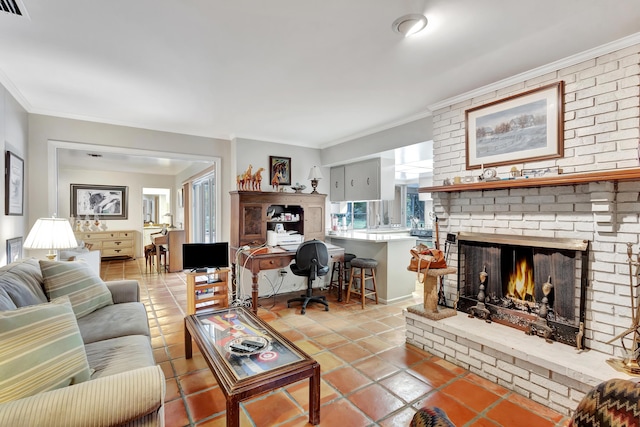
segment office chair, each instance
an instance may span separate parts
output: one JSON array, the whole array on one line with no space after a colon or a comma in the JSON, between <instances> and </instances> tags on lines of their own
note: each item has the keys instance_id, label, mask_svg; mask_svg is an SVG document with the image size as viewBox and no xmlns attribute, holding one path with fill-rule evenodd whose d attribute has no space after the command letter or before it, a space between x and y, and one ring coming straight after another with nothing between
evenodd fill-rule
<instances>
[{"instance_id":1,"label":"office chair","mask_svg":"<svg viewBox=\"0 0 640 427\"><path fill-rule=\"evenodd\" d=\"M294 275L307 277L307 287L306 294L300 297L291 299L287 301L287 306L290 307L290 302L303 301L301 314L305 314L306 308L309 302L316 302L325 305L325 311L329 310L326 298L324 295L312 296L312 286L313 282L317 277L326 275L329 271L329 258L327 246L322 241L316 240L312 240L303 243L298 247L295 258L295 262L290 266L291 270Z\"/></svg>"}]
</instances>

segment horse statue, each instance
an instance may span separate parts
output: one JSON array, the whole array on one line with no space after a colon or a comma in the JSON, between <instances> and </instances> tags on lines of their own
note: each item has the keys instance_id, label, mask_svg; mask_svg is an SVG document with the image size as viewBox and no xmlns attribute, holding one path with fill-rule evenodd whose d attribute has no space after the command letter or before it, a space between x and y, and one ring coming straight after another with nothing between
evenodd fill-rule
<instances>
[{"instance_id":1,"label":"horse statue","mask_svg":"<svg viewBox=\"0 0 640 427\"><path fill-rule=\"evenodd\" d=\"M272 188L275 188L277 192L278 191L281 177L282 177L280 172L276 172L271 180L271 184Z\"/></svg>"},{"instance_id":2,"label":"horse statue","mask_svg":"<svg viewBox=\"0 0 640 427\"><path fill-rule=\"evenodd\" d=\"M252 167L251 163L243 174L237 175L237 187L238 191L242 191L251 190Z\"/></svg>"},{"instance_id":3,"label":"horse statue","mask_svg":"<svg viewBox=\"0 0 640 427\"><path fill-rule=\"evenodd\" d=\"M252 190L257 191L261 191L262 174L261 176L261 174L265 169L261 167L254 173L251 179L252 186Z\"/></svg>"}]
</instances>

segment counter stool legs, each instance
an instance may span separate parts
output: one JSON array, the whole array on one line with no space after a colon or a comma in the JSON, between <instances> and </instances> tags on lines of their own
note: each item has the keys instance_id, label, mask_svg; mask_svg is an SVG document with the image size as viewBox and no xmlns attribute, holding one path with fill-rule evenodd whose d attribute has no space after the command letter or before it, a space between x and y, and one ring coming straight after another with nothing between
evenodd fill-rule
<instances>
[{"instance_id":1,"label":"counter stool legs","mask_svg":"<svg viewBox=\"0 0 640 427\"><path fill-rule=\"evenodd\" d=\"M356 258L351 261L351 268L347 294L346 303L349 303L352 294L358 295L360 298L363 310L365 307L365 298L373 296L377 305L378 303L378 298L376 286L375 268L377 267L377 260L366 258ZM371 280L371 288L366 288L366 281ZM370 269L370 274L367 274L367 269ZM355 272L357 268L359 271Z\"/></svg>"},{"instance_id":2,"label":"counter stool legs","mask_svg":"<svg viewBox=\"0 0 640 427\"><path fill-rule=\"evenodd\" d=\"M349 283L348 282L347 274L349 270L347 264L351 262L356 257L354 254L346 253L344 255L344 261L340 262L333 262L330 280L328 288L329 292L335 287L338 289L337 294L337 301L341 302L343 298L343 283L340 283L340 277L345 283ZM337 278L334 279L334 274L337 270Z\"/></svg>"},{"instance_id":3,"label":"counter stool legs","mask_svg":"<svg viewBox=\"0 0 640 427\"><path fill-rule=\"evenodd\" d=\"M329 285L328 287L329 293L334 287L337 288L337 296L339 303L342 299L342 293L343 287L340 279L344 277L345 271L343 262L333 262ZM337 270L337 278L334 279L334 274Z\"/></svg>"}]
</instances>

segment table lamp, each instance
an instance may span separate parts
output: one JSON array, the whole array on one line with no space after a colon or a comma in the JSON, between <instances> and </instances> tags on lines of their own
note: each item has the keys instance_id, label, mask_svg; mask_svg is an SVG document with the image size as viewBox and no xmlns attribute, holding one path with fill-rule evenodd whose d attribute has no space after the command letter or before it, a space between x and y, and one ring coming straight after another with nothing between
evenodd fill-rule
<instances>
[{"instance_id":1,"label":"table lamp","mask_svg":"<svg viewBox=\"0 0 640 427\"><path fill-rule=\"evenodd\" d=\"M176 228L173 223L173 214L169 213L165 213L164 216L169 218L169 223L171 224L167 227L172 229L175 228Z\"/></svg>"},{"instance_id":2,"label":"table lamp","mask_svg":"<svg viewBox=\"0 0 640 427\"><path fill-rule=\"evenodd\" d=\"M54 260L57 254L54 250L73 248L77 246L77 241L70 224L68 220L64 218L58 218L53 217L49 218L39 218L30 231L23 246L28 249L45 249L50 250L46 256L49 260Z\"/></svg>"},{"instance_id":3,"label":"table lamp","mask_svg":"<svg viewBox=\"0 0 640 427\"><path fill-rule=\"evenodd\" d=\"M310 171L308 178L311 182L311 187L312 185L313 191L312 190L311 194L318 193L316 189L318 184L318 180L322 179L323 177L319 166L313 166Z\"/></svg>"}]
</instances>

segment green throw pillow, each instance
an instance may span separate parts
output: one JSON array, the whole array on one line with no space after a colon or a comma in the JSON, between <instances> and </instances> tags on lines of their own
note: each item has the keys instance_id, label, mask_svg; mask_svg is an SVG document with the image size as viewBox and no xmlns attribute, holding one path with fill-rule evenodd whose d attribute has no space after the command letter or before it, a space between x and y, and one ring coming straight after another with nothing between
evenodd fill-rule
<instances>
[{"instance_id":1,"label":"green throw pillow","mask_svg":"<svg viewBox=\"0 0 640 427\"><path fill-rule=\"evenodd\" d=\"M90 371L82 338L68 297L62 297L49 303L36 305L0 312L0 403L18 399L85 381L90 378Z\"/></svg>"},{"instance_id":2,"label":"green throw pillow","mask_svg":"<svg viewBox=\"0 0 640 427\"><path fill-rule=\"evenodd\" d=\"M98 275L83 261L62 262L56 261L40 260L40 266L44 281L45 292L50 300L62 296L68 295L77 318L80 318L102 307L113 304L112 296L106 285Z\"/></svg>"}]
</instances>

